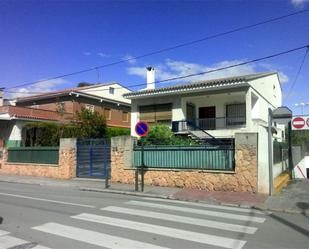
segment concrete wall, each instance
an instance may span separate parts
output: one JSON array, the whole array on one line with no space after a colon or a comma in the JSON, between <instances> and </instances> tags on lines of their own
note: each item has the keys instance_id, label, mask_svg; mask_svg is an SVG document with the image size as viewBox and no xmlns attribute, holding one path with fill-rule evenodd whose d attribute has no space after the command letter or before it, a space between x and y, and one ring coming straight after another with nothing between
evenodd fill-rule
<instances>
[{"instance_id":1,"label":"concrete wall","mask_svg":"<svg viewBox=\"0 0 309 249\"><path fill-rule=\"evenodd\" d=\"M257 133L240 133L235 135L236 141L235 157L236 161L235 171L228 172L218 171L196 170L184 170L150 169L146 171L144 176L146 185L151 185L171 187L181 187L207 190L212 191L230 191L253 192L257 192ZM112 159L111 170L112 182L128 183L133 184L134 182L134 170L131 165L132 161L133 139L127 136L112 138Z\"/></svg>"},{"instance_id":2,"label":"concrete wall","mask_svg":"<svg viewBox=\"0 0 309 249\"><path fill-rule=\"evenodd\" d=\"M59 161L58 165L41 164L25 163L11 163L7 162L8 153L6 149L4 149L2 162L0 160L0 174L15 175L33 176L42 177L47 177L61 179L69 179L76 176L76 139L61 139L60 143L59 154Z\"/></svg>"}]
</instances>

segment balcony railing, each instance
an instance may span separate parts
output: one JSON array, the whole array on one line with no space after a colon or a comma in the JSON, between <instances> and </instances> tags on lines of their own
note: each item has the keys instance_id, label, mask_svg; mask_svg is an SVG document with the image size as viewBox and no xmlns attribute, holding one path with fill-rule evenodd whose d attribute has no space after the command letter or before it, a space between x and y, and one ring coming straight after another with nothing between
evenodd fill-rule
<instances>
[{"instance_id":1,"label":"balcony railing","mask_svg":"<svg viewBox=\"0 0 309 249\"><path fill-rule=\"evenodd\" d=\"M17 118L37 119L48 120L61 121L72 120L73 118L73 114L71 113L65 113L67 112L62 113L54 111L38 109L26 107L12 106L3 106L1 107L0 108L0 113L6 113Z\"/></svg>"},{"instance_id":2,"label":"balcony railing","mask_svg":"<svg viewBox=\"0 0 309 249\"><path fill-rule=\"evenodd\" d=\"M246 117L244 116L240 116L238 117L221 117L215 118L197 119L190 121L181 121L173 122L173 131L176 132L182 132L187 131L193 126L197 127L202 130L210 130L229 129L241 127L246 125Z\"/></svg>"}]
</instances>

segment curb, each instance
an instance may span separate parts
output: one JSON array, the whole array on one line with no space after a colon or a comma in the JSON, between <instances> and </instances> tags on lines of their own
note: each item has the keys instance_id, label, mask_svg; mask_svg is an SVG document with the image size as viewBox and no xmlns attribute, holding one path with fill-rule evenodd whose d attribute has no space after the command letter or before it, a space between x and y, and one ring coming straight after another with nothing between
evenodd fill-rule
<instances>
[{"instance_id":1,"label":"curb","mask_svg":"<svg viewBox=\"0 0 309 249\"><path fill-rule=\"evenodd\" d=\"M106 189L86 188L79 188L80 191L98 192L118 194L135 196L142 197L147 197L163 199L177 200L181 201L196 202L208 204L210 203L219 205L223 206L234 207L238 207L242 208L253 209L263 211L273 212L280 212L292 214L302 214L306 216L309 216L309 210L304 211L302 210L287 208L288 209L274 208L269 208L262 205L248 205L244 204L230 203L214 201L211 202L187 199L183 198L176 198L171 195L165 195L151 194L140 192L134 192L118 190L110 189Z\"/></svg>"},{"instance_id":2,"label":"curb","mask_svg":"<svg viewBox=\"0 0 309 249\"><path fill-rule=\"evenodd\" d=\"M80 191L97 192L109 193L118 194L127 195L143 197L148 197L164 199L174 199L174 200L176 199L170 196L154 194L149 194L141 192L134 192L119 190L110 189L106 189L88 188L79 188Z\"/></svg>"}]
</instances>

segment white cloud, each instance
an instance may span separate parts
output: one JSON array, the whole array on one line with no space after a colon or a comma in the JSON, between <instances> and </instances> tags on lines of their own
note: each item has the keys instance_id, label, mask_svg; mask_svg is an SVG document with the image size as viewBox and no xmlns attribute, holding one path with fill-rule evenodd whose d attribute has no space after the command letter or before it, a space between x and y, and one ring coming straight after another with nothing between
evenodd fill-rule
<instances>
[{"instance_id":1,"label":"white cloud","mask_svg":"<svg viewBox=\"0 0 309 249\"><path fill-rule=\"evenodd\" d=\"M223 61L209 66L201 64L190 63L183 61L166 60L164 64L160 64L155 66L156 74L156 80L164 80L170 78L178 77L183 76L190 74L194 74L206 71L208 71L223 67L229 66L235 64L243 62L239 60L229 61ZM243 66L237 67L202 75L191 77L193 78L188 78L184 81L195 81L216 78L226 77L238 75L243 75L253 73L255 72L255 65L245 65ZM136 75L141 77L146 78L146 69L143 67L129 67L127 70L128 74L132 75Z\"/></svg>"},{"instance_id":2,"label":"white cloud","mask_svg":"<svg viewBox=\"0 0 309 249\"><path fill-rule=\"evenodd\" d=\"M55 90L55 87L69 84L70 82L64 79L60 78L59 79L43 81L35 84L24 87L18 88L13 88L7 91L6 98L13 99L17 97L20 97L34 95L42 93L44 93Z\"/></svg>"},{"instance_id":3,"label":"white cloud","mask_svg":"<svg viewBox=\"0 0 309 249\"><path fill-rule=\"evenodd\" d=\"M301 8L306 4L304 3L309 2L309 0L291 0L292 5L297 8Z\"/></svg>"},{"instance_id":4,"label":"white cloud","mask_svg":"<svg viewBox=\"0 0 309 249\"><path fill-rule=\"evenodd\" d=\"M138 60L134 59L134 56L130 55L126 54L128 55L123 56L122 59L123 60L127 60L127 63L132 64L132 65L136 63L137 61Z\"/></svg>"},{"instance_id":5,"label":"white cloud","mask_svg":"<svg viewBox=\"0 0 309 249\"><path fill-rule=\"evenodd\" d=\"M202 72L211 71L220 68L227 67L244 62L243 60L239 60L223 61L209 65L206 65L194 63L190 63L183 61L176 61L167 59L163 64L159 64L154 66L156 73L156 81L164 80L188 75L191 74L196 74ZM272 65L268 64L259 64L248 64L240 66L233 67L223 70L182 79L178 80L178 82L191 82L195 81L211 79L229 77L234 76L245 75L255 73L267 69L266 71L276 71ZM131 75L135 75L146 79L146 67L127 67L127 73ZM278 71L281 83L285 83L288 82L288 76L281 71Z\"/></svg>"},{"instance_id":6,"label":"white cloud","mask_svg":"<svg viewBox=\"0 0 309 249\"><path fill-rule=\"evenodd\" d=\"M92 55L91 54L90 52L83 52L83 55L88 56Z\"/></svg>"},{"instance_id":7,"label":"white cloud","mask_svg":"<svg viewBox=\"0 0 309 249\"><path fill-rule=\"evenodd\" d=\"M106 58L111 56L105 53L100 52L98 53L97 54L97 55L103 58Z\"/></svg>"}]
</instances>

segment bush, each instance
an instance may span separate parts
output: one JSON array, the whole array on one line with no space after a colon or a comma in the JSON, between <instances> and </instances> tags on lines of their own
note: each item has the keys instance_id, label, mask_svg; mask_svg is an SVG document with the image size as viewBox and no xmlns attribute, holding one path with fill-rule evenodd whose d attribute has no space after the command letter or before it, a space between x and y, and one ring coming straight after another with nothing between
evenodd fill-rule
<instances>
[{"instance_id":1,"label":"bush","mask_svg":"<svg viewBox=\"0 0 309 249\"><path fill-rule=\"evenodd\" d=\"M175 135L167 125L159 124L158 124L150 126L149 132L145 138L145 144L148 145L195 145L198 143L197 142L188 137L183 137L175 136Z\"/></svg>"},{"instance_id":2,"label":"bush","mask_svg":"<svg viewBox=\"0 0 309 249\"><path fill-rule=\"evenodd\" d=\"M112 137L126 135L130 135L130 129L128 128L124 128L112 127L108 127L107 130L107 137L111 138Z\"/></svg>"}]
</instances>

